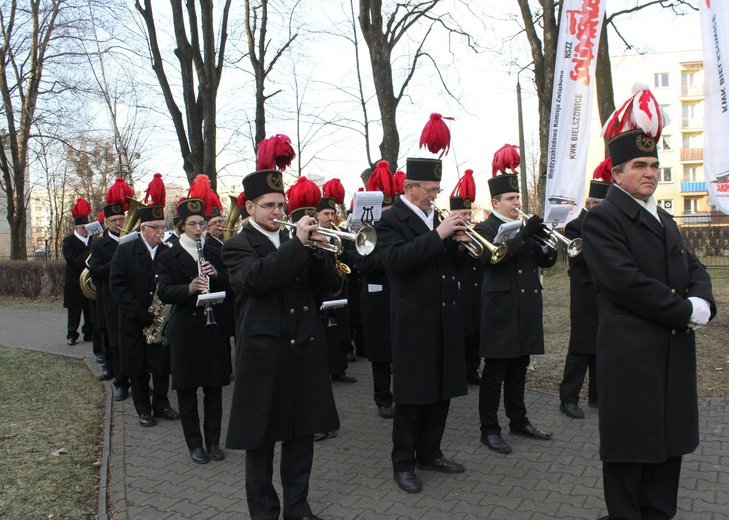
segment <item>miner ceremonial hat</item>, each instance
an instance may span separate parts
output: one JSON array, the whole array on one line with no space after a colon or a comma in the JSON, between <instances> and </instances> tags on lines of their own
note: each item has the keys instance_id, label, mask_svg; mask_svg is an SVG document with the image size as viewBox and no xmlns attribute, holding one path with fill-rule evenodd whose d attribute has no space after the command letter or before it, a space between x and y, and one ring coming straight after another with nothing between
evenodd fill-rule
<instances>
[{"instance_id":1,"label":"miner ceremonial hat","mask_svg":"<svg viewBox=\"0 0 729 520\"><path fill-rule=\"evenodd\" d=\"M179 202L177 209L179 218L183 223L189 216L196 215L205 218L205 205L203 200L199 198L194 198L187 198Z\"/></svg>"},{"instance_id":2,"label":"miner ceremonial hat","mask_svg":"<svg viewBox=\"0 0 729 520\"><path fill-rule=\"evenodd\" d=\"M520 155L517 145L504 144L494 155L492 163L492 178L488 179L490 194L492 198L505 193L519 193L519 186L518 173L516 169L520 164ZM512 173L507 173L507 169L512 171ZM503 175L497 175L500 171Z\"/></svg>"},{"instance_id":3,"label":"miner ceremonial hat","mask_svg":"<svg viewBox=\"0 0 729 520\"><path fill-rule=\"evenodd\" d=\"M165 219L164 206L158 205L152 206L146 206L140 207L139 212L139 218L141 223L152 221L163 220Z\"/></svg>"},{"instance_id":4,"label":"miner ceremonial hat","mask_svg":"<svg viewBox=\"0 0 729 520\"><path fill-rule=\"evenodd\" d=\"M378 161L376 168L372 172L367 181L365 189L368 191L381 191L383 194L382 206L385 207L394 204L396 194L395 185L395 178L391 172L387 161Z\"/></svg>"},{"instance_id":5,"label":"miner ceremonial hat","mask_svg":"<svg viewBox=\"0 0 729 520\"><path fill-rule=\"evenodd\" d=\"M89 223L88 216L92 210L91 206L88 201L82 198L78 198L72 210L72 216L74 221L74 225L83 225Z\"/></svg>"},{"instance_id":6,"label":"miner ceremonial hat","mask_svg":"<svg viewBox=\"0 0 729 520\"><path fill-rule=\"evenodd\" d=\"M336 211L336 200L332 197L322 197L317 207L317 211L329 210L330 209Z\"/></svg>"},{"instance_id":7,"label":"miner ceremonial hat","mask_svg":"<svg viewBox=\"0 0 729 520\"><path fill-rule=\"evenodd\" d=\"M244 177L243 182L243 187L246 194L246 200L254 201L257 198L268 193L279 193L284 194L282 174L279 170L268 169L266 170L257 170Z\"/></svg>"},{"instance_id":8,"label":"miner ceremonial hat","mask_svg":"<svg viewBox=\"0 0 729 520\"><path fill-rule=\"evenodd\" d=\"M641 157L658 157L658 153L655 139L639 129L625 132L608 141L608 148L610 153L610 157L614 165L619 165L636 158Z\"/></svg>"},{"instance_id":9,"label":"miner ceremonial hat","mask_svg":"<svg viewBox=\"0 0 729 520\"><path fill-rule=\"evenodd\" d=\"M469 210L471 208L476 196L476 187L473 175L473 170L467 169L452 192L449 200L450 206L450 210Z\"/></svg>"},{"instance_id":10,"label":"miner ceremonial hat","mask_svg":"<svg viewBox=\"0 0 729 520\"><path fill-rule=\"evenodd\" d=\"M298 178L296 183L290 187L286 194L288 201L288 209L289 217L292 222L297 222L301 217L305 216L316 217L317 208L322 198L322 194L318 186L306 177L303 176Z\"/></svg>"},{"instance_id":11,"label":"miner ceremonial hat","mask_svg":"<svg viewBox=\"0 0 729 520\"><path fill-rule=\"evenodd\" d=\"M610 157L608 157L597 166L593 174L593 178L590 182L588 198L602 199L606 198L609 189L612 183L612 162Z\"/></svg>"}]
</instances>

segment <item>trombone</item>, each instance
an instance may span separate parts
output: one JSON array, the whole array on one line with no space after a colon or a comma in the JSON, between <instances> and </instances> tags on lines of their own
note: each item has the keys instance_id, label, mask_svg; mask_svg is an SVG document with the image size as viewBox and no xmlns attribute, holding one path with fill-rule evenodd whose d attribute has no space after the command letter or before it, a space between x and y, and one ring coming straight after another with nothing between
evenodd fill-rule
<instances>
[{"instance_id":1,"label":"trombone","mask_svg":"<svg viewBox=\"0 0 729 520\"><path fill-rule=\"evenodd\" d=\"M480 258L487 249L491 254L490 262L493 264L499 263L506 255L507 251L507 246L503 243L493 244L488 241L479 234L470 223L466 223L467 230L464 233L470 238L471 242L463 242L464 247L473 258ZM451 212L438 208L435 204L431 203L434 210L444 219Z\"/></svg>"},{"instance_id":2,"label":"trombone","mask_svg":"<svg viewBox=\"0 0 729 520\"><path fill-rule=\"evenodd\" d=\"M360 255L365 256L369 255L374 250L377 240L376 232L372 226L364 225L357 233L353 233L332 229L324 228L319 226L315 232L333 239L331 243L325 243L314 241L309 241L305 244L307 247L320 249L333 252L339 256L343 250L342 243L342 239L354 242L356 250ZM296 229L296 224L286 220L274 219L274 222L291 229Z\"/></svg>"},{"instance_id":3,"label":"trombone","mask_svg":"<svg viewBox=\"0 0 729 520\"><path fill-rule=\"evenodd\" d=\"M536 239L545 245L556 250L560 241L566 245L566 249L568 257L574 257L580 255L582 250L582 239L580 238L570 239L553 229L547 228L549 234L547 237L535 236ZM525 219L531 218L531 215L527 215L519 209L520 215Z\"/></svg>"}]
</instances>

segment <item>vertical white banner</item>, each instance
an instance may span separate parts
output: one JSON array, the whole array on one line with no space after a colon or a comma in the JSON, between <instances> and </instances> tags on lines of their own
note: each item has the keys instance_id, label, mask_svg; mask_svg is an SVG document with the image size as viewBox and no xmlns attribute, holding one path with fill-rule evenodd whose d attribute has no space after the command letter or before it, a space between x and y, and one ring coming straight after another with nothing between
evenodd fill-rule
<instances>
[{"instance_id":1,"label":"vertical white banner","mask_svg":"<svg viewBox=\"0 0 729 520\"><path fill-rule=\"evenodd\" d=\"M699 0L703 47L705 90L704 151L703 157L706 185L712 202L725 214L729 214L729 96L727 91L729 84L726 74L729 74L729 59L729 3L725 0Z\"/></svg>"},{"instance_id":2,"label":"vertical white banner","mask_svg":"<svg viewBox=\"0 0 729 520\"><path fill-rule=\"evenodd\" d=\"M590 132L594 78L600 34L607 0L565 0L563 5L555 64L547 160L545 202L545 221L550 224L550 206L570 204L572 207L567 217L567 222L578 215L583 204L587 156Z\"/></svg>"}]
</instances>

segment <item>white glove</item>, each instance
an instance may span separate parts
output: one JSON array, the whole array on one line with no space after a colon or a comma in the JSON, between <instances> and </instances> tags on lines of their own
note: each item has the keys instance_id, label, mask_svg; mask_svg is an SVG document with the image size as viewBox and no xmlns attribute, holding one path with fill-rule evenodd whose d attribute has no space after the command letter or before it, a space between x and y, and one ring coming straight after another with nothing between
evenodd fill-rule
<instances>
[{"instance_id":1,"label":"white glove","mask_svg":"<svg viewBox=\"0 0 729 520\"><path fill-rule=\"evenodd\" d=\"M693 325L702 326L707 324L711 316L710 305L706 300L698 297L690 297L687 299L691 302L693 309L689 324L689 326ZM695 330L697 328L691 327Z\"/></svg>"}]
</instances>

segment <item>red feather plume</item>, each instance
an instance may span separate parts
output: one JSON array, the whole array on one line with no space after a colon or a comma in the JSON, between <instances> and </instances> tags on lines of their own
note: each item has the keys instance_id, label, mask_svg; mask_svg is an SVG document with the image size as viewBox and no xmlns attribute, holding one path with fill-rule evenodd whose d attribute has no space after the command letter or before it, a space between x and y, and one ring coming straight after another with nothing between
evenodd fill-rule
<instances>
[{"instance_id":1,"label":"red feather plume","mask_svg":"<svg viewBox=\"0 0 729 520\"><path fill-rule=\"evenodd\" d=\"M296 156L289 137L283 134L278 134L260 142L257 155L257 170L276 169L283 171L288 167Z\"/></svg>"},{"instance_id":2,"label":"red feather plume","mask_svg":"<svg viewBox=\"0 0 729 520\"><path fill-rule=\"evenodd\" d=\"M399 195L404 194L404 183L406 179L406 175L403 171L399 170L395 173L394 180L394 185L395 195Z\"/></svg>"},{"instance_id":3,"label":"red feather plume","mask_svg":"<svg viewBox=\"0 0 729 520\"><path fill-rule=\"evenodd\" d=\"M78 217L87 216L91 213L92 209L90 203L82 198L78 198L72 210L72 215L74 218Z\"/></svg>"},{"instance_id":4,"label":"red feather plume","mask_svg":"<svg viewBox=\"0 0 729 520\"><path fill-rule=\"evenodd\" d=\"M632 86L633 94L619 107L613 113L608 119L602 129L602 134L608 141L620 134L630 130L639 129L657 141L660 137L663 128L670 123L670 118L661 108L657 100L646 84L637 83Z\"/></svg>"},{"instance_id":5,"label":"red feather plume","mask_svg":"<svg viewBox=\"0 0 729 520\"><path fill-rule=\"evenodd\" d=\"M209 177L204 174L197 174L189 189L187 198L195 198L203 200L206 215L209 215L209 208L211 208L213 203L212 194L213 192L211 188Z\"/></svg>"},{"instance_id":6,"label":"red feather plume","mask_svg":"<svg viewBox=\"0 0 729 520\"><path fill-rule=\"evenodd\" d=\"M103 210L101 210L98 215L97 217L97 221L101 224L103 224L105 220L105 214Z\"/></svg>"},{"instance_id":7,"label":"red feather plume","mask_svg":"<svg viewBox=\"0 0 729 520\"><path fill-rule=\"evenodd\" d=\"M151 205L159 205L164 206L166 202L166 189L162 179L162 173L155 173L151 182L149 183L144 200L144 204Z\"/></svg>"},{"instance_id":8,"label":"red feather plume","mask_svg":"<svg viewBox=\"0 0 729 520\"><path fill-rule=\"evenodd\" d=\"M386 161L379 161L376 167L368 179L366 186L366 191L380 191L387 197L393 198L396 194L395 189L395 179L389 168L389 163Z\"/></svg>"},{"instance_id":9,"label":"red feather plume","mask_svg":"<svg viewBox=\"0 0 729 520\"><path fill-rule=\"evenodd\" d=\"M210 203L209 207L206 203L205 210L205 215L210 216L213 208L218 208L220 216L223 212L223 206L221 201L218 195L213 191L215 190L210 189L209 195Z\"/></svg>"},{"instance_id":10,"label":"red feather plume","mask_svg":"<svg viewBox=\"0 0 729 520\"><path fill-rule=\"evenodd\" d=\"M492 176L495 177L498 171L505 175L507 169L510 169L513 173L518 174L516 169L520 164L519 146L514 145L504 144L494 155L492 163Z\"/></svg>"},{"instance_id":11,"label":"red feather plume","mask_svg":"<svg viewBox=\"0 0 729 520\"><path fill-rule=\"evenodd\" d=\"M336 203L340 205L344 203L345 193L344 187L341 182L339 178L333 178L325 183L323 186L323 191L324 197L330 197L334 199Z\"/></svg>"},{"instance_id":12,"label":"red feather plume","mask_svg":"<svg viewBox=\"0 0 729 520\"><path fill-rule=\"evenodd\" d=\"M241 192L238 196L237 199L237 203L238 209L242 211L244 209L246 200L245 196L245 192Z\"/></svg>"},{"instance_id":13,"label":"red feather plume","mask_svg":"<svg viewBox=\"0 0 729 520\"><path fill-rule=\"evenodd\" d=\"M316 208L321 200L322 194L318 186L306 177L303 176L298 178L297 182L286 191L286 197L288 201L288 212L290 213L297 209L304 207L312 207Z\"/></svg>"},{"instance_id":14,"label":"red feather plume","mask_svg":"<svg viewBox=\"0 0 729 520\"><path fill-rule=\"evenodd\" d=\"M476 185L473 176L473 170L467 169L455 187L450 196L453 197L459 197L465 200L469 200L470 202L474 202L476 197Z\"/></svg>"},{"instance_id":15,"label":"red feather plume","mask_svg":"<svg viewBox=\"0 0 729 520\"><path fill-rule=\"evenodd\" d=\"M450 131L443 119L452 120L455 118L449 117L444 117L440 114L436 113L432 113L421 134L419 145L420 149L426 146L431 153L436 153L440 152L439 158L448 153L450 146Z\"/></svg>"},{"instance_id":16,"label":"red feather plume","mask_svg":"<svg viewBox=\"0 0 729 520\"><path fill-rule=\"evenodd\" d=\"M612 183L613 179L611 171L612 169L612 162L610 157L608 157L599 164L596 168L593 173L593 180L600 180L608 183Z\"/></svg>"},{"instance_id":17,"label":"red feather plume","mask_svg":"<svg viewBox=\"0 0 729 520\"><path fill-rule=\"evenodd\" d=\"M128 185L123 178L120 177L115 179L115 181L108 190L105 197L107 204L123 204L125 212L129 209L129 203L127 197L134 198L135 193L132 187Z\"/></svg>"}]
</instances>

